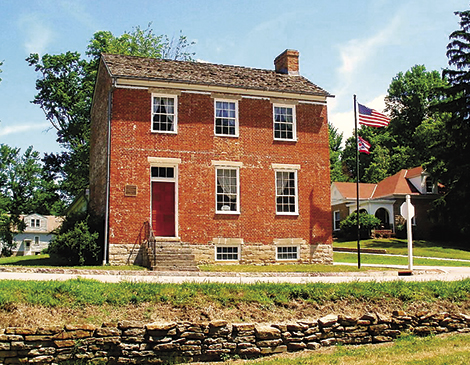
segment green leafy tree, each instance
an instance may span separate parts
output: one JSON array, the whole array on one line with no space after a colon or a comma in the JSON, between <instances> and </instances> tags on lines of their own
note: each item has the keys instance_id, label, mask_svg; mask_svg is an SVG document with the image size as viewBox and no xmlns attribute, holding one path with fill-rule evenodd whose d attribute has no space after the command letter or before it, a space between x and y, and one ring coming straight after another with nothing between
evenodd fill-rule
<instances>
[{"instance_id":1,"label":"green leafy tree","mask_svg":"<svg viewBox=\"0 0 470 365\"><path fill-rule=\"evenodd\" d=\"M0 61L0 67L3 66L3 61ZM0 73L2 73L3 72L1 68L0 69ZM0 78L0 83L2 80L2 78Z\"/></svg>"},{"instance_id":2,"label":"green leafy tree","mask_svg":"<svg viewBox=\"0 0 470 365\"><path fill-rule=\"evenodd\" d=\"M30 147L21 155L19 148L13 148L1 143L0 148L0 239L3 243L3 254L11 254L11 250L14 246L13 239L14 235L25 227L20 218L21 214L37 213L42 214L51 214L62 209L61 202L56 191L56 186L53 180L48 180L44 173L39 157L39 153Z\"/></svg>"},{"instance_id":3,"label":"green leafy tree","mask_svg":"<svg viewBox=\"0 0 470 365\"><path fill-rule=\"evenodd\" d=\"M331 182L340 181L348 181L348 176L344 174L343 169L343 165L341 159L343 133L339 133L337 128L336 128L328 121L329 140L330 162L330 178Z\"/></svg>"},{"instance_id":4,"label":"green leafy tree","mask_svg":"<svg viewBox=\"0 0 470 365\"><path fill-rule=\"evenodd\" d=\"M57 154L47 154L44 159L45 166L53 175L54 179L61 182L60 186L64 198L70 200L81 192L88 186L89 159L90 117L92 99L99 58L101 53L115 53L138 56L161 58L170 57L177 60L191 60L192 53L187 51L192 44L181 33L179 38L175 40L163 35L159 36L155 35L149 25L145 30L137 26L133 31L117 37L110 32L104 31L96 32L90 41L86 53L88 57L84 58L77 52L67 52L63 54L53 55L46 54L40 58L38 54L32 54L26 59L30 66L34 67L39 76L36 82L36 88L38 92L32 103L39 105L44 112L47 119L57 131L57 140L65 151Z\"/></svg>"},{"instance_id":5,"label":"green leafy tree","mask_svg":"<svg viewBox=\"0 0 470 365\"><path fill-rule=\"evenodd\" d=\"M470 10L454 13L460 17L460 29L451 33L447 51L447 55L450 68L443 70L443 76L449 81L449 86L444 88L445 98L439 104L436 110L447 115L441 121L439 127L445 126L439 132L439 141L434 144L431 149L434 159L430 160L426 167L435 180L441 181L445 188L445 194L436 203L435 213L438 220L446 227L447 237L455 232L466 238L470 232L470 207L467 203L470 198L470 141L470 124L469 120L470 110ZM427 133L436 133L432 126L423 131Z\"/></svg>"},{"instance_id":6,"label":"green leafy tree","mask_svg":"<svg viewBox=\"0 0 470 365\"><path fill-rule=\"evenodd\" d=\"M434 143L436 135L427 133L420 127L424 122L428 126L433 122L439 124L442 117L440 113L433 108L442 98L442 89L448 82L436 71L427 71L424 65L416 65L406 72L400 72L392 80L388 90L388 94L385 100L386 110L391 117L390 126L383 128L377 128L365 126L360 126L358 133L371 144L370 155L360 154L360 170L359 174L361 182L376 183L386 177L394 174L401 170L423 165L433 157L428 146ZM355 155L355 139L351 138L347 140L342 159L352 176L356 176Z\"/></svg>"},{"instance_id":7,"label":"green leafy tree","mask_svg":"<svg viewBox=\"0 0 470 365\"><path fill-rule=\"evenodd\" d=\"M90 226L90 216L82 214L68 216L55 236L50 243L47 252L52 257L59 257L70 265L90 265L98 263L101 253L100 245L98 243L99 233L93 230Z\"/></svg>"},{"instance_id":8,"label":"green leafy tree","mask_svg":"<svg viewBox=\"0 0 470 365\"><path fill-rule=\"evenodd\" d=\"M369 238L372 229L379 227L381 223L380 219L372 215L365 213L367 212L360 211L359 216L359 222L361 234L361 238ZM357 237L357 212L354 212L347 217L347 218L340 222L341 233L345 238L349 239L353 239Z\"/></svg>"}]
</instances>

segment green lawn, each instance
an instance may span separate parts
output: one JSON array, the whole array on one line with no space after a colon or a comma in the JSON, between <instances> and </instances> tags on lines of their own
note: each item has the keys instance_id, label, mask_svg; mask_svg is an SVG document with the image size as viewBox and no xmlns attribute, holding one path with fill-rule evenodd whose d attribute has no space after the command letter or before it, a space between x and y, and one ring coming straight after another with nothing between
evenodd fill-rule
<instances>
[{"instance_id":1,"label":"green lawn","mask_svg":"<svg viewBox=\"0 0 470 365\"><path fill-rule=\"evenodd\" d=\"M455 259L470 260L470 244L466 243L461 244L464 247L460 247L454 244L448 243L436 242L420 240L413 240L413 255L426 257L449 258ZM380 249L385 249L388 254L407 255L407 239L378 239L360 240L361 248ZM357 241L344 241L346 242L337 241L332 245L335 247L357 248Z\"/></svg>"},{"instance_id":2,"label":"green lawn","mask_svg":"<svg viewBox=\"0 0 470 365\"><path fill-rule=\"evenodd\" d=\"M392 265L399 265L408 266L408 258L406 257L395 256L375 255L361 254L361 264L369 264ZM413 265L434 266L445 266L460 267L464 266L466 267L470 266L470 262L461 261L439 260L428 258L417 258L413 257ZM334 262L339 263L357 263L358 257L357 253L352 253L334 252Z\"/></svg>"},{"instance_id":3,"label":"green lawn","mask_svg":"<svg viewBox=\"0 0 470 365\"><path fill-rule=\"evenodd\" d=\"M200 270L206 272L296 272L303 273L314 272L318 273L325 272L358 272L374 270L385 270L381 268L374 268L372 269L367 267L359 269L353 266L336 266L330 265L308 264L298 265L300 264L286 264L282 265L203 265L199 266Z\"/></svg>"},{"instance_id":4,"label":"green lawn","mask_svg":"<svg viewBox=\"0 0 470 365\"><path fill-rule=\"evenodd\" d=\"M67 266L66 262L57 259L53 259L48 256L50 255L36 255L32 256L20 256L4 257L0 257L0 266L12 266L35 267L41 268L54 267L81 269L100 270L148 270L140 266L131 265L125 266L81 266L75 267Z\"/></svg>"},{"instance_id":5,"label":"green lawn","mask_svg":"<svg viewBox=\"0 0 470 365\"><path fill-rule=\"evenodd\" d=\"M228 362L226 364L236 365L240 364L251 365L307 365L351 364L360 365L383 364L410 365L450 365L465 365L469 363L470 353L470 334L456 334L448 336L433 336L422 338L411 336L402 337L391 344L381 345L353 346L337 346L333 348L322 349L316 352L307 352L277 356L273 358Z\"/></svg>"}]
</instances>

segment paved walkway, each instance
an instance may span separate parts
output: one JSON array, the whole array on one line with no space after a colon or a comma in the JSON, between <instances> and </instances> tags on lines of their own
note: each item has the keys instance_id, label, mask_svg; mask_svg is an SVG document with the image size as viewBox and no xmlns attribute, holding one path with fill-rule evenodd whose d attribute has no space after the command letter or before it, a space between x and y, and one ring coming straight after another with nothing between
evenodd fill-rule
<instances>
[{"instance_id":1,"label":"paved walkway","mask_svg":"<svg viewBox=\"0 0 470 365\"><path fill-rule=\"evenodd\" d=\"M131 282L174 283L193 282L206 283L210 282L233 283L255 283L260 282L283 283L311 283L318 282L333 283L359 281L392 281L396 280L411 281L429 281L433 280L452 281L470 278L470 267L459 267L415 266L413 274L400 276L398 272L407 269L403 266L388 267L393 269L388 271L352 272L318 273L209 273L199 272L195 273L185 272L132 272L98 271L50 269L32 269L20 271L14 271L10 268L2 267L0 271L0 280L66 280L80 278L98 280L98 281L115 283L124 281ZM372 267L377 265L362 265Z\"/></svg>"}]
</instances>

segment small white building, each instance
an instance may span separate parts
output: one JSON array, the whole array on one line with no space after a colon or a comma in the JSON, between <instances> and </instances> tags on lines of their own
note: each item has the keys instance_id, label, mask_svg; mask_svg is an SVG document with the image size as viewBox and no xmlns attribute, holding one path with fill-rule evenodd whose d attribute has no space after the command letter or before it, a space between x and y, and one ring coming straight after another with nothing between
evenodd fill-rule
<instances>
[{"instance_id":1,"label":"small white building","mask_svg":"<svg viewBox=\"0 0 470 365\"><path fill-rule=\"evenodd\" d=\"M54 236L52 232L62 225L63 217L49 216L45 216L37 214L31 214L27 215L21 215L20 218L24 220L26 227L22 233L18 233L14 238L16 245L15 249L13 251L13 255L23 256L40 254L42 250L48 247L49 243Z\"/></svg>"}]
</instances>

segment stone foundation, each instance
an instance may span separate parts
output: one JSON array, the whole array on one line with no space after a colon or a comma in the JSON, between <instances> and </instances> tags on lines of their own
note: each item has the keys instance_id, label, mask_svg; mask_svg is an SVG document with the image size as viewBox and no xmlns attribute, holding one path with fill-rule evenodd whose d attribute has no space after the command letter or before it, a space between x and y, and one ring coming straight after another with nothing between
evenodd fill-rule
<instances>
[{"instance_id":1,"label":"stone foundation","mask_svg":"<svg viewBox=\"0 0 470 365\"><path fill-rule=\"evenodd\" d=\"M216 320L206 323L177 322L144 324L124 321L117 324L107 323L99 327L88 325L67 325L63 328L58 326L36 328L28 327L0 329L0 364L33 363L49 364L53 363L85 361L95 364L135 364L150 363L154 364L169 363L174 364L193 361L211 361L225 359L235 356L249 358L278 353L301 351L305 349L314 350L322 347L343 344L353 345L390 342L405 332L421 336L451 332L470 333L470 316L465 314L434 313L422 312L413 316L401 311L395 311L391 317L373 313L367 313L357 318L331 314L317 320L309 320L292 323L267 324L239 323L231 324L224 320Z\"/></svg>"},{"instance_id":2,"label":"stone foundation","mask_svg":"<svg viewBox=\"0 0 470 365\"><path fill-rule=\"evenodd\" d=\"M202 245L188 244L172 240L165 241L165 247L184 248L190 248L192 252L195 256L195 260L198 265L219 263L220 264L228 263L253 264L333 264L333 249L331 244L324 244L312 245L301 239L281 239L275 240L273 244L269 245L258 243L244 243L242 239L237 239L215 238L207 244ZM130 244L110 244L109 251L109 263L112 265L129 265L127 264L145 265L145 256L141 247ZM216 261L216 246L225 246L238 247L240 260L236 261ZM299 259L295 260L276 260L277 246L293 246L298 248Z\"/></svg>"}]
</instances>

